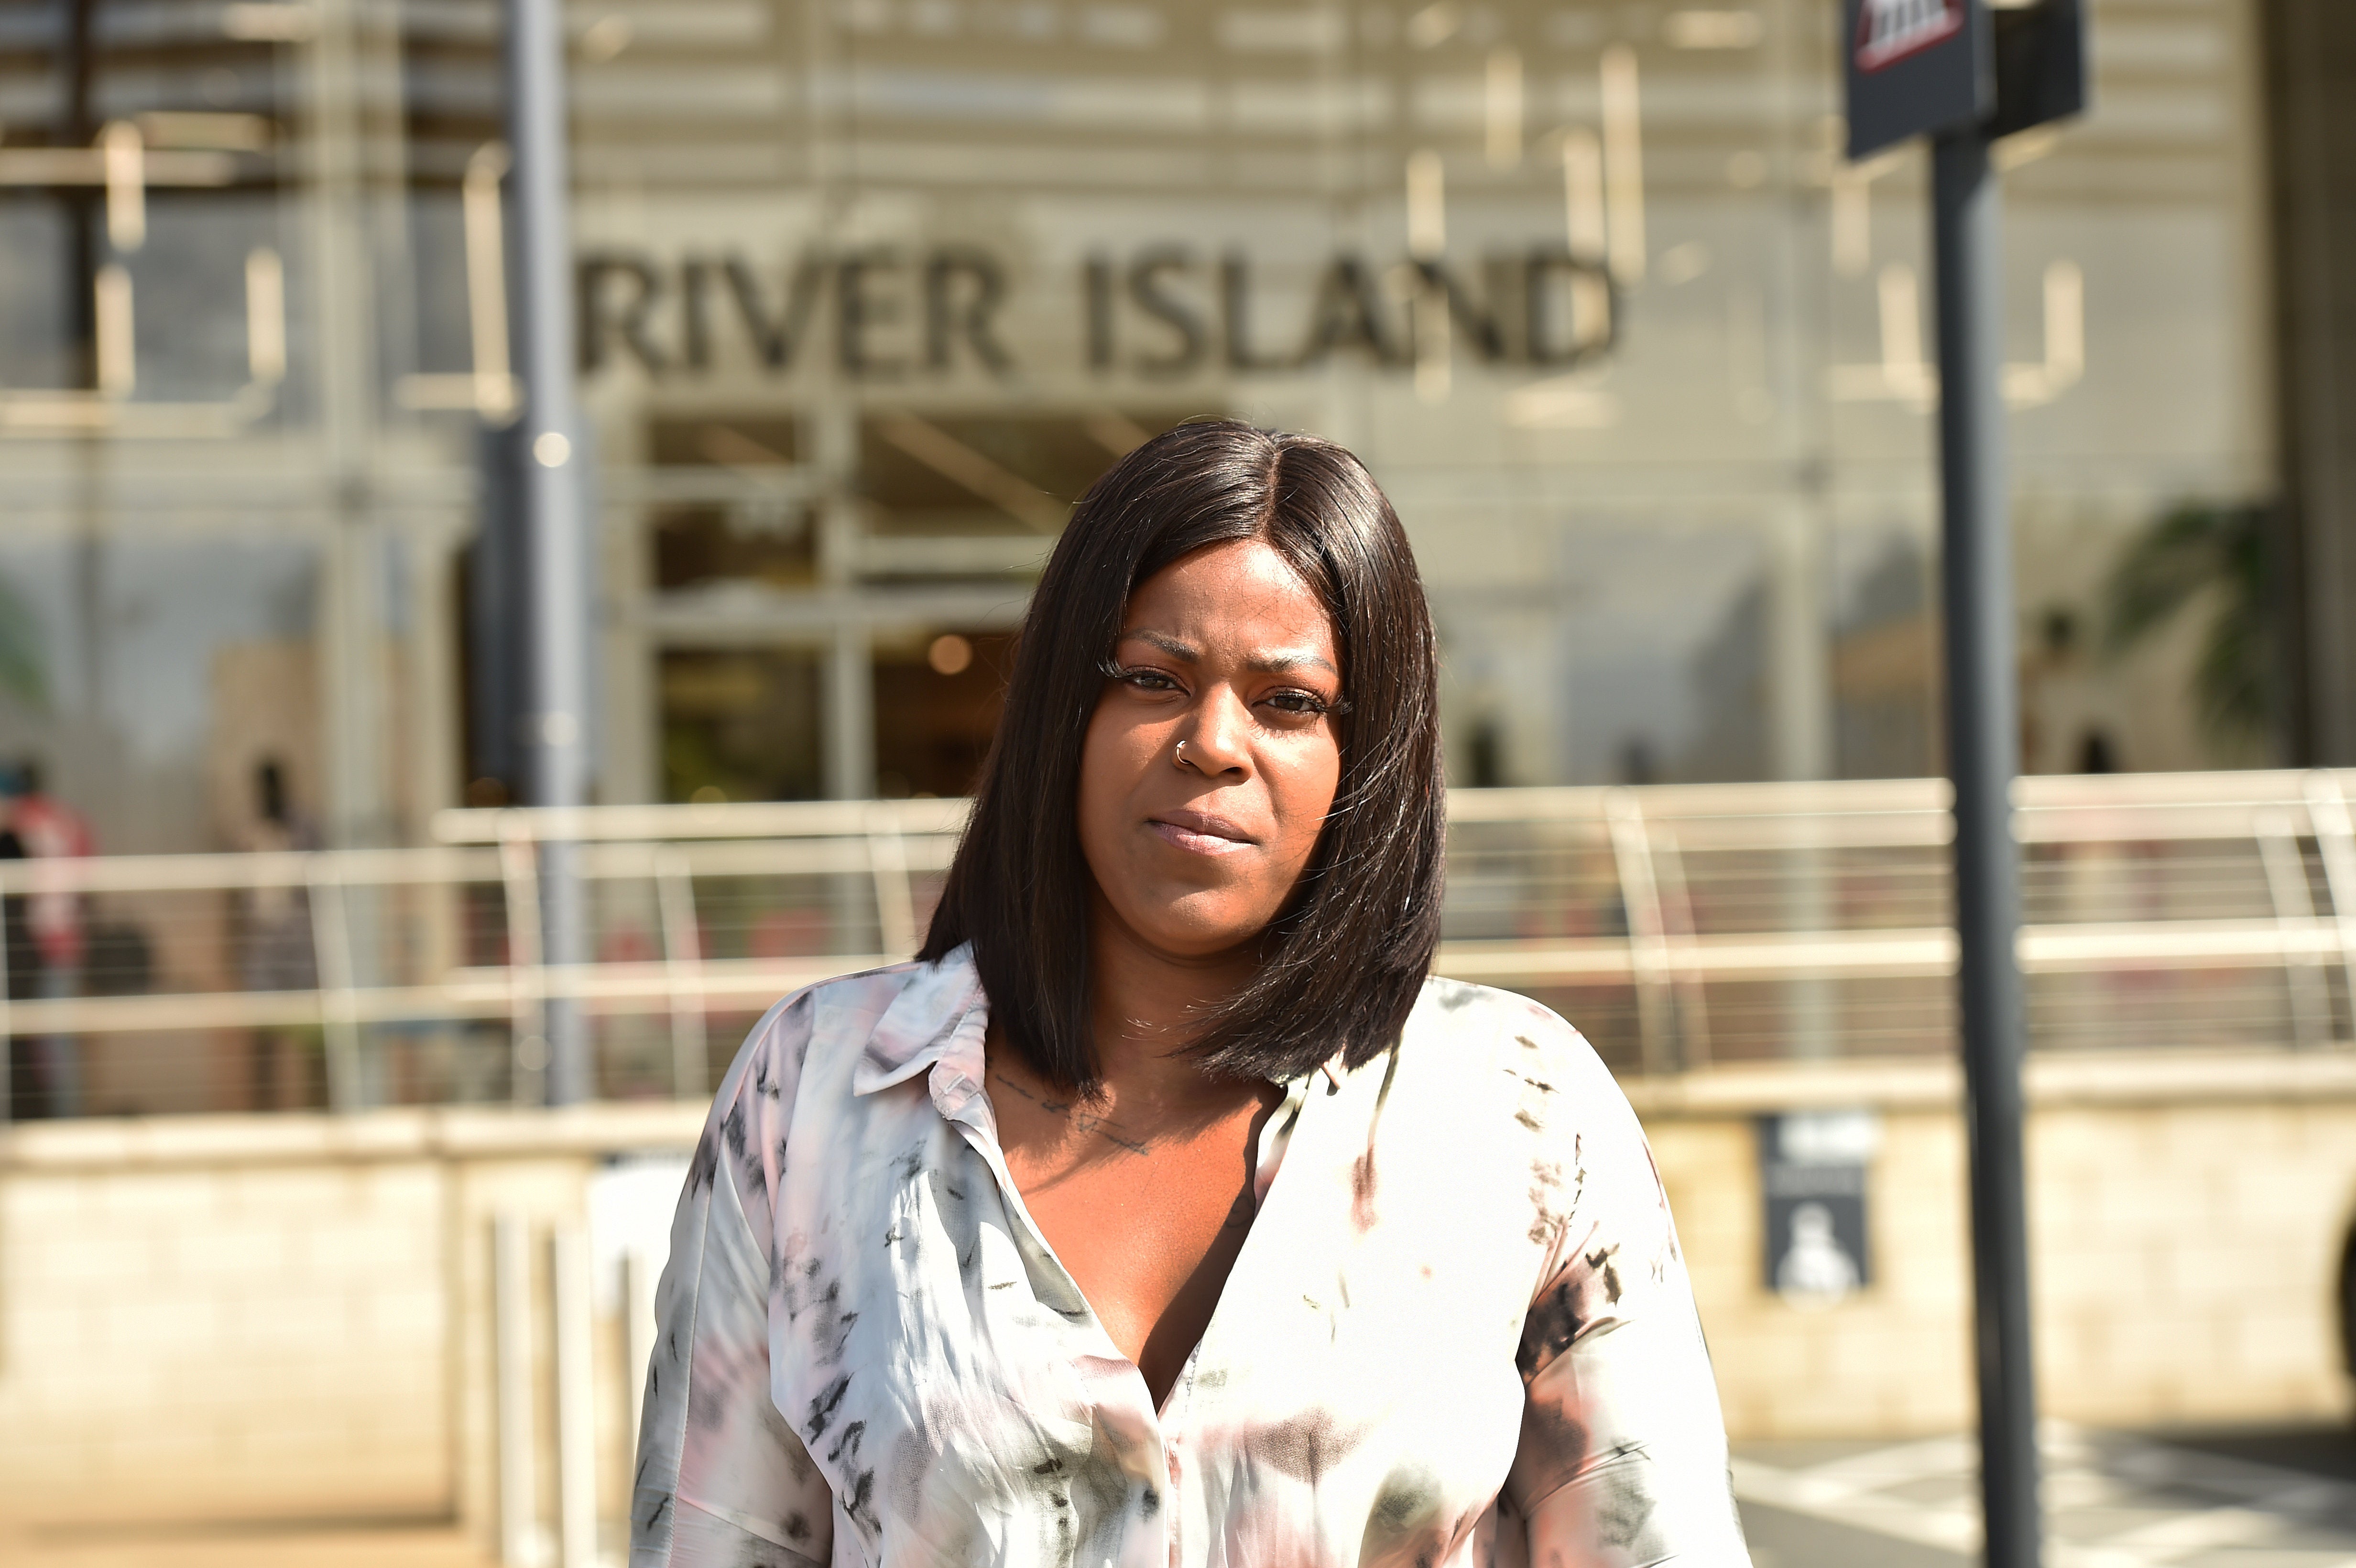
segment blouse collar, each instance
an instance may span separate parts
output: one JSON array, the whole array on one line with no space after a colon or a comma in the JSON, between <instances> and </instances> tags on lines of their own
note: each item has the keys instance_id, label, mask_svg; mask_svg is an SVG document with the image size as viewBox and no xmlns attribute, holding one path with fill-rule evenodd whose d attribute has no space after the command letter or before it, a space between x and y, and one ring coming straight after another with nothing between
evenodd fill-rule
<instances>
[{"instance_id":1,"label":"blouse collar","mask_svg":"<svg viewBox=\"0 0 2356 1568\"><path fill-rule=\"evenodd\" d=\"M932 964L919 965L872 1029L853 1074L853 1093L863 1096L896 1085L941 1062L954 1065L977 1086L982 1079L982 1043L987 1022L986 1002L969 944L960 945Z\"/></svg>"},{"instance_id":2,"label":"blouse collar","mask_svg":"<svg viewBox=\"0 0 2356 1568\"><path fill-rule=\"evenodd\" d=\"M911 977L874 1025L853 1075L853 1093L863 1097L905 1082L937 1065L950 1070L935 1077L937 1101L960 1079L977 1092L984 1080L984 1041L987 1027L987 1002L969 943L961 944L934 963L916 965ZM1323 1075L1328 1093L1340 1091L1343 1071L1338 1055L1307 1076Z\"/></svg>"}]
</instances>

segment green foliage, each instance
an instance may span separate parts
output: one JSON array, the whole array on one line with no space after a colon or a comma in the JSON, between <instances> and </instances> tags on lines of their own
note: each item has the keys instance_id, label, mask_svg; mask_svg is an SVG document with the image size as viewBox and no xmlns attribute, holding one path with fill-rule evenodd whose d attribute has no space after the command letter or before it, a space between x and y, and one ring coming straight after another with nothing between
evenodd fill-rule
<instances>
[{"instance_id":1,"label":"green foliage","mask_svg":"<svg viewBox=\"0 0 2356 1568\"><path fill-rule=\"evenodd\" d=\"M2106 647L2121 654L2148 639L2201 601L2208 608L2190 688L2201 723L2212 738L2229 743L2262 742L2270 737L2284 697L2267 612L2272 574L2271 511L2264 506L2187 503L2169 510L2128 545L2114 567L2105 590Z\"/></svg>"},{"instance_id":2,"label":"green foliage","mask_svg":"<svg viewBox=\"0 0 2356 1568\"><path fill-rule=\"evenodd\" d=\"M0 578L0 688L36 709L47 707L48 691L43 653L43 626L35 610L5 578Z\"/></svg>"}]
</instances>

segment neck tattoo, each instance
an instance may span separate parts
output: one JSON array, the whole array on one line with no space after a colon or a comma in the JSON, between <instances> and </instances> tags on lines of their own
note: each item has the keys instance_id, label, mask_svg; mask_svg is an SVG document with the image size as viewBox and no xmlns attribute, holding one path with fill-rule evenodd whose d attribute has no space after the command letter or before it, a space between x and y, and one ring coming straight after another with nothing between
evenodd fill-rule
<instances>
[{"instance_id":1,"label":"neck tattoo","mask_svg":"<svg viewBox=\"0 0 2356 1568\"><path fill-rule=\"evenodd\" d=\"M990 1074L992 1081L1053 1115L1065 1118L1075 1130L1097 1136L1128 1152L1141 1155L1149 1152L1149 1144L1131 1136L1114 1119L1076 1105L1073 1101L1043 1097L994 1069Z\"/></svg>"}]
</instances>

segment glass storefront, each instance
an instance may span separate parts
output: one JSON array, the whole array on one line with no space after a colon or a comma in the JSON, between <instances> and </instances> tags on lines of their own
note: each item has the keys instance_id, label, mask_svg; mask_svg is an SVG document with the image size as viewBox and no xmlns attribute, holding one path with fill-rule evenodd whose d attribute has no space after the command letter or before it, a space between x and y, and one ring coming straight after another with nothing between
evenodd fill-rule
<instances>
[{"instance_id":1,"label":"glass storefront","mask_svg":"<svg viewBox=\"0 0 2356 1568\"><path fill-rule=\"evenodd\" d=\"M589 0L570 6L584 397L594 423L601 524L599 797L617 801L958 793L986 745L1009 635L1068 504L1119 453L1184 417L1220 413L1330 434L1366 457L1413 534L1442 627L1451 775L1475 784L1910 775L1940 766L1922 159L1912 151L1851 168L1839 158L1834 0L1207 5L1151 0ZM83 4L0 8L0 755L35 754L110 848L225 848L253 837L261 769L276 765L304 821L341 843L417 839L435 806L500 797L501 750L471 691L497 635L481 613L484 427L509 406L500 288L498 6L490 0ZM2114 651L2103 596L2122 550L2174 507L2267 500L2276 484L2265 137L2250 0L2097 0L2094 114L2003 147L2027 758L2038 772L2262 763L2264 742L2202 724L2190 699L2198 617Z\"/></svg>"}]
</instances>

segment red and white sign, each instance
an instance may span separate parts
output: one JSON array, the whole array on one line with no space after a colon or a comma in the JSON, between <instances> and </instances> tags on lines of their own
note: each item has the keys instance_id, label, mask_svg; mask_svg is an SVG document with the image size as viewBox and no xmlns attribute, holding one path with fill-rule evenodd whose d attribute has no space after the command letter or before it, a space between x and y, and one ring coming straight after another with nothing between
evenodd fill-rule
<instances>
[{"instance_id":1,"label":"red and white sign","mask_svg":"<svg viewBox=\"0 0 2356 1568\"><path fill-rule=\"evenodd\" d=\"M1855 64L1859 72L1871 73L1918 54L1958 34L1966 22L1966 0L1866 0L1860 7L1858 31L1854 45Z\"/></svg>"}]
</instances>

